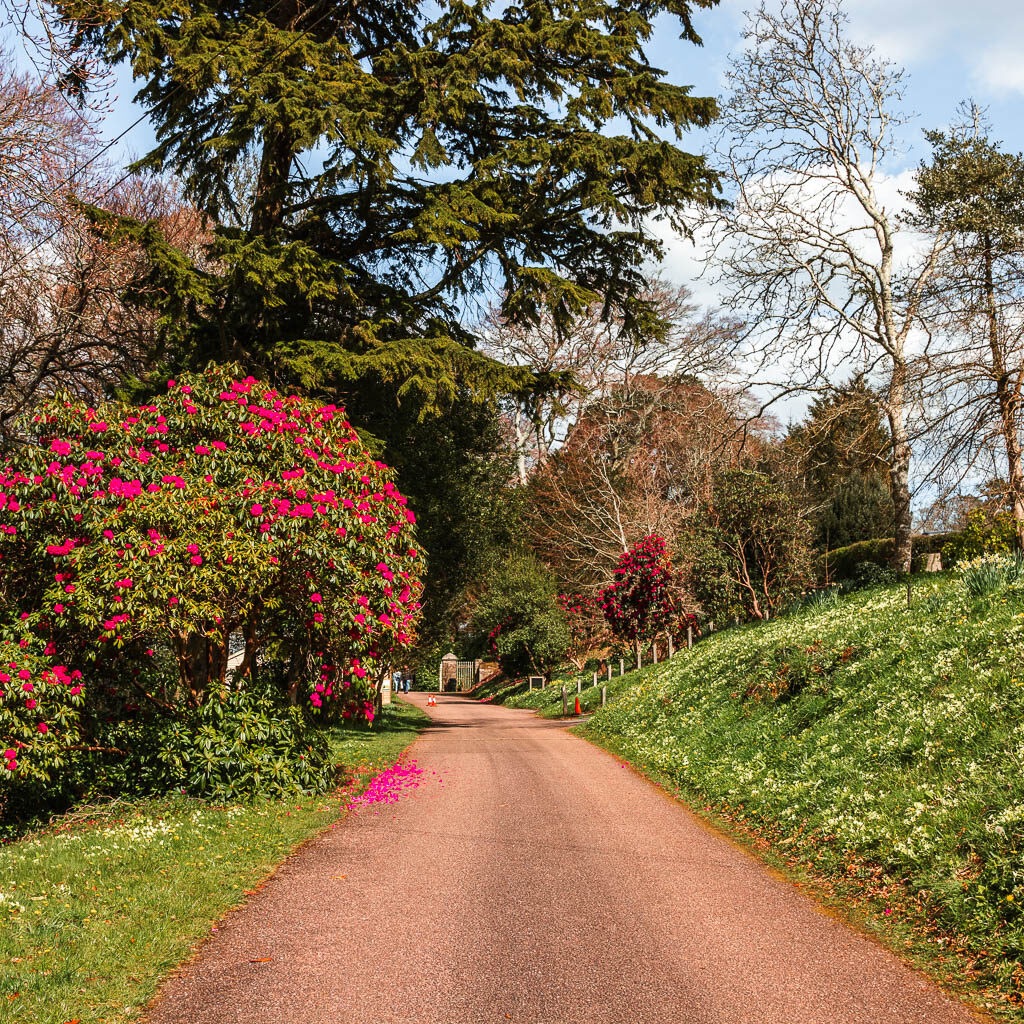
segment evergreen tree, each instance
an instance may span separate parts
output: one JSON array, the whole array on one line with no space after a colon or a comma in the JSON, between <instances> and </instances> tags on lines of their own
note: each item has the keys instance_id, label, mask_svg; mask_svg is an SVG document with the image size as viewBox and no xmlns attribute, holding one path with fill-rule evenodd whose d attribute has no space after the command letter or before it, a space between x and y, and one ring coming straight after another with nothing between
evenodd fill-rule
<instances>
[{"instance_id":1,"label":"evergreen tree","mask_svg":"<svg viewBox=\"0 0 1024 1024\"><path fill-rule=\"evenodd\" d=\"M713 99L695 97L648 62L643 49L657 17L675 15L687 42L699 44L690 14L718 0L522 0L498 6L484 0L433 3L271 0L181 0L49 0L78 54L79 67L126 62L143 85L136 97L155 123L158 143L136 166L181 176L190 197L215 225L206 257L197 263L167 243L153 226L100 217L105 230L141 240L152 259L149 285L160 289L164 328L179 357L195 363L232 358L311 386L370 380L397 385L399 397L427 410L442 408L468 388L473 394L543 387L528 371L505 368L475 353L462 321L467 306L489 290L502 295L502 313L518 322L536 322L545 311L563 324L597 298L621 311L628 331L655 335L665 327L639 294L645 283L643 266L662 251L648 224L655 216L684 231L687 206L715 203L716 179L701 157L685 153L660 135L708 124L716 112Z\"/></svg>"},{"instance_id":2,"label":"evergreen tree","mask_svg":"<svg viewBox=\"0 0 1024 1024\"><path fill-rule=\"evenodd\" d=\"M890 444L882 413L874 397L861 380L854 380L839 392L814 400L803 422L790 428L783 447L796 459L799 474L810 503L817 509L814 517L817 546L826 549L834 549L857 541L888 535L893 529L893 506L888 480L887 454Z\"/></svg>"},{"instance_id":3,"label":"evergreen tree","mask_svg":"<svg viewBox=\"0 0 1024 1024\"><path fill-rule=\"evenodd\" d=\"M989 135L980 110L969 105L964 120L947 131L925 132L933 148L931 160L919 166L916 189L910 196L917 206L911 221L924 230L948 238L949 244L937 276L938 308L933 317L947 340L935 362L938 392L956 396L944 413L939 435L945 443L945 461L961 474L991 447L988 436L999 437L1005 458L1006 492L1020 545L1024 543L1024 332L1021 328L1024 294L1024 154L1007 153Z\"/></svg>"}]
</instances>

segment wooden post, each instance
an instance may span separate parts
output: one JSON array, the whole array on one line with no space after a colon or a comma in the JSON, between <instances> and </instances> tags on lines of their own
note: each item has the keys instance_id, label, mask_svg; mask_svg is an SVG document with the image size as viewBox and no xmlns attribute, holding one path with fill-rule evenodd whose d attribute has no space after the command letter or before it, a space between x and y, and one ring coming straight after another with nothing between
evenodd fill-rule
<instances>
[{"instance_id":1,"label":"wooden post","mask_svg":"<svg viewBox=\"0 0 1024 1024\"><path fill-rule=\"evenodd\" d=\"M693 642L693 635L692 624L688 623L687 630L687 648L692 650Z\"/></svg>"},{"instance_id":2,"label":"wooden post","mask_svg":"<svg viewBox=\"0 0 1024 1024\"><path fill-rule=\"evenodd\" d=\"M607 665L607 679L610 681L612 677L612 667L609 661Z\"/></svg>"},{"instance_id":3,"label":"wooden post","mask_svg":"<svg viewBox=\"0 0 1024 1024\"><path fill-rule=\"evenodd\" d=\"M561 687L561 692L563 708L563 716L567 716L567 698L566 687L564 682Z\"/></svg>"},{"instance_id":4,"label":"wooden post","mask_svg":"<svg viewBox=\"0 0 1024 1024\"><path fill-rule=\"evenodd\" d=\"M620 671L620 677L625 674L624 671L624 659L620 659L619 663Z\"/></svg>"},{"instance_id":5,"label":"wooden post","mask_svg":"<svg viewBox=\"0 0 1024 1024\"><path fill-rule=\"evenodd\" d=\"M601 706L604 707L606 703L606 693L607 687L604 685L602 685L601 690Z\"/></svg>"},{"instance_id":6,"label":"wooden post","mask_svg":"<svg viewBox=\"0 0 1024 1024\"><path fill-rule=\"evenodd\" d=\"M657 665L658 661L658 649L656 641L652 643L652 663Z\"/></svg>"},{"instance_id":7,"label":"wooden post","mask_svg":"<svg viewBox=\"0 0 1024 1024\"><path fill-rule=\"evenodd\" d=\"M637 657L637 663L636 667L639 671L642 667L642 653L638 648L636 653Z\"/></svg>"},{"instance_id":8,"label":"wooden post","mask_svg":"<svg viewBox=\"0 0 1024 1024\"><path fill-rule=\"evenodd\" d=\"M593 671L593 681L592 685L595 686L598 684L598 675L599 675L597 671Z\"/></svg>"},{"instance_id":9,"label":"wooden post","mask_svg":"<svg viewBox=\"0 0 1024 1024\"><path fill-rule=\"evenodd\" d=\"M668 636L668 658L671 659L674 655L674 641L670 633Z\"/></svg>"},{"instance_id":10,"label":"wooden post","mask_svg":"<svg viewBox=\"0 0 1024 1024\"><path fill-rule=\"evenodd\" d=\"M533 688L533 676L528 676L528 692L532 692Z\"/></svg>"},{"instance_id":11,"label":"wooden post","mask_svg":"<svg viewBox=\"0 0 1024 1024\"><path fill-rule=\"evenodd\" d=\"M581 693L582 687L582 681L581 677L577 677L577 694Z\"/></svg>"}]
</instances>

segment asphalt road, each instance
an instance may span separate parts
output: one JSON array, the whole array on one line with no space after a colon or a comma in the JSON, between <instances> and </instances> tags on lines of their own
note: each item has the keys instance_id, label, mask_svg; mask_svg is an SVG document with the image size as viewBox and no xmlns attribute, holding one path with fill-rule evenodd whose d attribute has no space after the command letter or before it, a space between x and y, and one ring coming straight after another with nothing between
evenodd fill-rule
<instances>
[{"instance_id":1,"label":"asphalt road","mask_svg":"<svg viewBox=\"0 0 1024 1024\"><path fill-rule=\"evenodd\" d=\"M483 705L452 696L440 698L432 726L409 753L422 772L395 803L358 808L335 829L288 861L245 908L229 916L193 962L167 984L150 1018L152 1024L483 1024L881 1024L966 1024L977 1019L891 955L848 929L738 848L707 830L684 808L610 756L532 713ZM422 707L426 696L410 695Z\"/></svg>"}]
</instances>

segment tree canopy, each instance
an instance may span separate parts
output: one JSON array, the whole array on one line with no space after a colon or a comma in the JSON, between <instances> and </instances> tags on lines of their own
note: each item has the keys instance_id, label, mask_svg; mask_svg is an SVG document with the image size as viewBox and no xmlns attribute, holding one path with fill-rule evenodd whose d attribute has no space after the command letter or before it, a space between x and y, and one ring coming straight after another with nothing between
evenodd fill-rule
<instances>
[{"instance_id":1,"label":"tree canopy","mask_svg":"<svg viewBox=\"0 0 1024 1024\"><path fill-rule=\"evenodd\" d=\"M462 322L466 306L488 291L502 296L502 313L519 322L536 322L545 311L563 323L596 299L619 308L630 331L657 333L663 326L642 293L645 263L662 250L649 222L660 217L686 232L686 208L715 202L716 178L702 157L685 153L663 137L713 120L716 103L668 80L643 52L656 17L676 16L686 41L699 44L691 13L718 0L543 0L366 4L255 0L167 5L159 0L51 0L82 67L127 63L143 85L136 97L155 123L158 143L136 166L180 175L193 202L217 224L204 259L191 260L150 226L111 217L104 228L145 242L152 262L150 283L160 281L164 328L191 362L230 358L314 385L366 379L400 382L400 395L427 407L443 407L464 386L491 393L538 386L533 372L507 368L476 354Z\"/></svg>"}]
</instances>

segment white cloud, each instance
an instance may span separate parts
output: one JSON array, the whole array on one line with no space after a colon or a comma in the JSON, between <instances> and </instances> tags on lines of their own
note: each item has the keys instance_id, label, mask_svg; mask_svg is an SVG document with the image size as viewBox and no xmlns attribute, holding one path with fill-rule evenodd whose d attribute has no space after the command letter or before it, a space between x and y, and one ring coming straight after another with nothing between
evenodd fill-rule
<instances>
[{"instance_id":1,"label":"white cloud","mask_svg":"<svg viewBox=\"0 0 1024 1024\"><path fill-rule=\"evenodd\" d=\"M965 68L974 87L991 93L1024 92L1024 67L1020 58L1024 49L1024 5L1018 0L976 0L966 5L961 0L844 0L854 35L876 47L880 54L905 65L941 65L947 74L958 75Z\"/></svg>"},{"instance_id":2,"label":"white cloud","mask_svg":"<svg viewBox=\"0 0 1024 1024\"><path fill-rule=\"evenodd\" d=\"M850 17L852 33L859 41L873 45L881 55L917 71L925 68L950 76L968 75L965 85L998 98L1009 93L1024 93L1024 4L1019 0L973 0L969 5L960 0L843 0L843 6ZM742 22L742 12L756 8L756 0L725 0L719 9L738 27Z\"/></svg>"}]
</instances>

